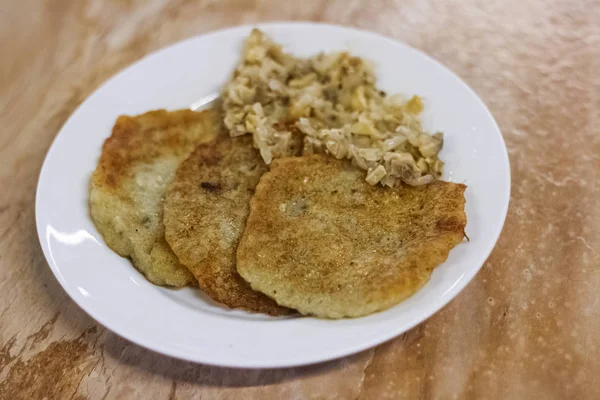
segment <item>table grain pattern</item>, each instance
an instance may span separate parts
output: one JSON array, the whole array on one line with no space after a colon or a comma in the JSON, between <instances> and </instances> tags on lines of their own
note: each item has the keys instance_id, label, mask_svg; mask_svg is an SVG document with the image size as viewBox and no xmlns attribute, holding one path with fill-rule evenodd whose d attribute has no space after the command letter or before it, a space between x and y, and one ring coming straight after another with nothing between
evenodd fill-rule
<instances>
[{"instance_id":1,"label":"table grain pattern","mask_svg":"<svg viewBox=\"0 0 600 400\"><path fill-rule=\"evenodd\" d=\"M266 1L222 0L177 1L155 0L1 0L0 15L0 399L446 399L600 399L600 2L596 0L471 0L460 2L442 0L370 1L342 0ZM476 278L448 306L418 327L391 341L357 355L314 366L277 370L237 370L198 365L165 357L132 344L101 327L73 303L54 278L42 254L35 231L34 208L36 181L46 152L59 129L74 109L106 79L146 54L176 41L223 27L272 20L301 20L322 21L368 29L403 41L430 54L456 72L480 95L497 119L507 144L512 170L512 196L507 220L498 244Z\"/></svg>"}]
</instances>

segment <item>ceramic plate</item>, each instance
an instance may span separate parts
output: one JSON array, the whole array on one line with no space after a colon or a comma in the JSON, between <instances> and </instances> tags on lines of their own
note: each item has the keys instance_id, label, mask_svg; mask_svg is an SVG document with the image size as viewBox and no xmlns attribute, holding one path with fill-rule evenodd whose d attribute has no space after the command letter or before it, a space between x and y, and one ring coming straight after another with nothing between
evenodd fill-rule
<instances>
[{"instance_id":1,"label":"ceramic plate","mask_svg":"<svg viewBox=\"0 0 600 400\"><path fill-rule=\"evenodd\" d=\"M373 33L336 26L302 23L279 23L258 25L291 52L305 57L320 51L346 51L374 61L379 87L390 93L418 94L425 99L424 126L429 131L442 130L446 135L441 157L446 163L444 179L469 185L466 193L467 233L470 238L452 250L447 261L435 270L429 282L413 296L387 311L356 319L326 320L307 317L275 318L226 309L210 301L197 289L172 290L152 285L137 272L128 260L120 257L107 247L91 221L88 210L88 184L100 154L103 141L110 135L112 126L120 113L133 115L160 108L175 109L188 107L218 92L233 70L251 26L236 27L185 40L148 56L113 77L89 97L73 114L60 131L46 157L39 180L36 202L37 228L41 245L50 267L65 290L79 306L100 323L128 340L163 354L196 362L233 367L285 367L319 362L351 354L378 344L406 331L435 313L459 293L478 271L491 251L500 233L508 207L510 184L508 156L501 134L493 118L477 95L453 73L424 54L398 42Z\"/></svg>"}]
</instances>

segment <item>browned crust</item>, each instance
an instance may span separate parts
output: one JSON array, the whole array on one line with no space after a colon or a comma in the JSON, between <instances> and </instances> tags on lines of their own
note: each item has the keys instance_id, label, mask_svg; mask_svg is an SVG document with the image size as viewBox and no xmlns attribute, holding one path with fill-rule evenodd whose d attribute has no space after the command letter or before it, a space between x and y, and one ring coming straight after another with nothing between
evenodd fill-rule
<instances>
[{"instance_id":1,"label":"browned crust","mask_svg":"<svg viewBox=\"0 0 600 400\"><path fill-rule=\"evenodd\" d=\"M152 111L136 116L119 116L113 128L111 136L105 140L102 149L102 154L93 178L96 185L106 185L113 188L117 188L122 178L130 176L130 168L133 164L148 162L164 154L188 154L198 142L194 135L190 135L187 131L191 129L205 129L204 125L210 124L215 118L207 118L207 114L211 114L215 111L209 110L200 113L185 109L174 111L158 110ZM206 126L206 131L217 131Z\"/></svg>"}]
</instances>

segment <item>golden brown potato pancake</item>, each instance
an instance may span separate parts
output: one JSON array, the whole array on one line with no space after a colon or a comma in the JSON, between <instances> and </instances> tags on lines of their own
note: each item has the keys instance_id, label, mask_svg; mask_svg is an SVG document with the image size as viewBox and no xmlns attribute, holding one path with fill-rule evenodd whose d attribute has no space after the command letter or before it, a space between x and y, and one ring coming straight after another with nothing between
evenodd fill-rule
<instances>
[{"instance_id":1,"label":"golden brown potato pancake","mask_svg":"<svg viewBox=\"0 0 600 400\"><path fill-rule=\"evenodd\" d=\"M296 309L302 313L331 318L358 317L391 307L411 295L427 281L435 267L446 260L450 250L463 240L466 222L464 193L466 185L438 181L425 186L392 188L369 185L364 179L363 172L348 162L321 155L308 157L280 159L273 162L270 171L262 177L251 200L250 212L237 254L237 271L253 288L266 294L282 305Z\"/></svg>"},{"instance_id":2,"label":"golden brown potato pancake","mask_svg":"<svg viewBox=\"0 0 600 400\"><path fill-rule=\"evenodd\" d=\"M134 265L151 282L158 285L181 286L194 282L193 276L177 259L164 239L163 210L163 198L179 164L200 143L214 139L219 129L218 115L212 111L196 112L185 110L171 112L159 110L132 117L123 115L117 119L111 135L104 143L99 163L92 177L90 192L90 207L93 220L108 245L123 257L130 257Z\"/></svg>"},{"instance_id":3,"label":"golden brown potato pancake","mask_svg":"<svg viewBox=\"0 0 600 400\"><path fill-rule=\"evenodd\" d=\"M166 239L179 259L195 275L201 289L213 299L230 307L276 315L289 314L290 310L280 306L264 294L254 291L236 272L236 251L249 211L249 201L260 178L267 169L257 150L252 147L252 139L249 135L233 139L224 133L215 141L200 145L180 166L166 198L164 220L166 228Z\"/></svg>"}]
</instances>

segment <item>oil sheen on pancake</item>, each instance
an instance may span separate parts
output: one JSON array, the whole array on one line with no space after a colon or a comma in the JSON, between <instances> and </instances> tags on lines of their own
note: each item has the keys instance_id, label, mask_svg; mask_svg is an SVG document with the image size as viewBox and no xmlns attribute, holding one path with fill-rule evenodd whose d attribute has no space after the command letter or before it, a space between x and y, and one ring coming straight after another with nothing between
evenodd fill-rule
<instances>
[{"instance_id":1,"label":"oil sheen on pancake","mask_svg":"<svg viewBox=\"0 0 600 400\"><path fill-rule=\"evenodd\" d=\"M163 210L163 198L179 164L200 143L214 139L219 129L218 116L212 111L196 112L185 110L171 112L159 110L132 117L123 115L117 119L111 135L104 143L99 163L92 177L90 192L91 215L98 229L109 246L123 257L130 257L134 265L151 283L178 287L194 282L192 274L179 262L164 239Z\"/></svg>"},{"instance_id":2,"label":"oil sheen on pancake","mask_svg":"<svg viewBox=\"0 0 600 400\"><path fill-rule=\"evenodd\" d=\"M435 267L445 261L451 249L463 240L466 223L464 190L465 185L439 181L424 186L391 188L369 185L360 170L348 162L321 155L274 160L270 171L261 178L251 202L251 210L237 253L237 271L253 288L266 294L282 305L296 309L302 313L329 318L358 317L389 308L411 295L426 283Z\"/></svg>"},{"instance_id":3,"label":"oil sheen on pancake","mask_svg":"<svg viewBox=\"0 0 600 400\"><path fill-rule=\"evenodd\" d=\"M165 201L165 215L166 239L179 259L195 276L201 289L213 299L230 307L276 315L289 314L290 310L278 305L270 298L259 292L255 292L236 272L236 251L249 211L249 202L260 177L268 170L257 150L252 147L252 138L248 136L233 138L224 133L215 141L201 145L180 166Z\"/></svg>"}]
</instances>

